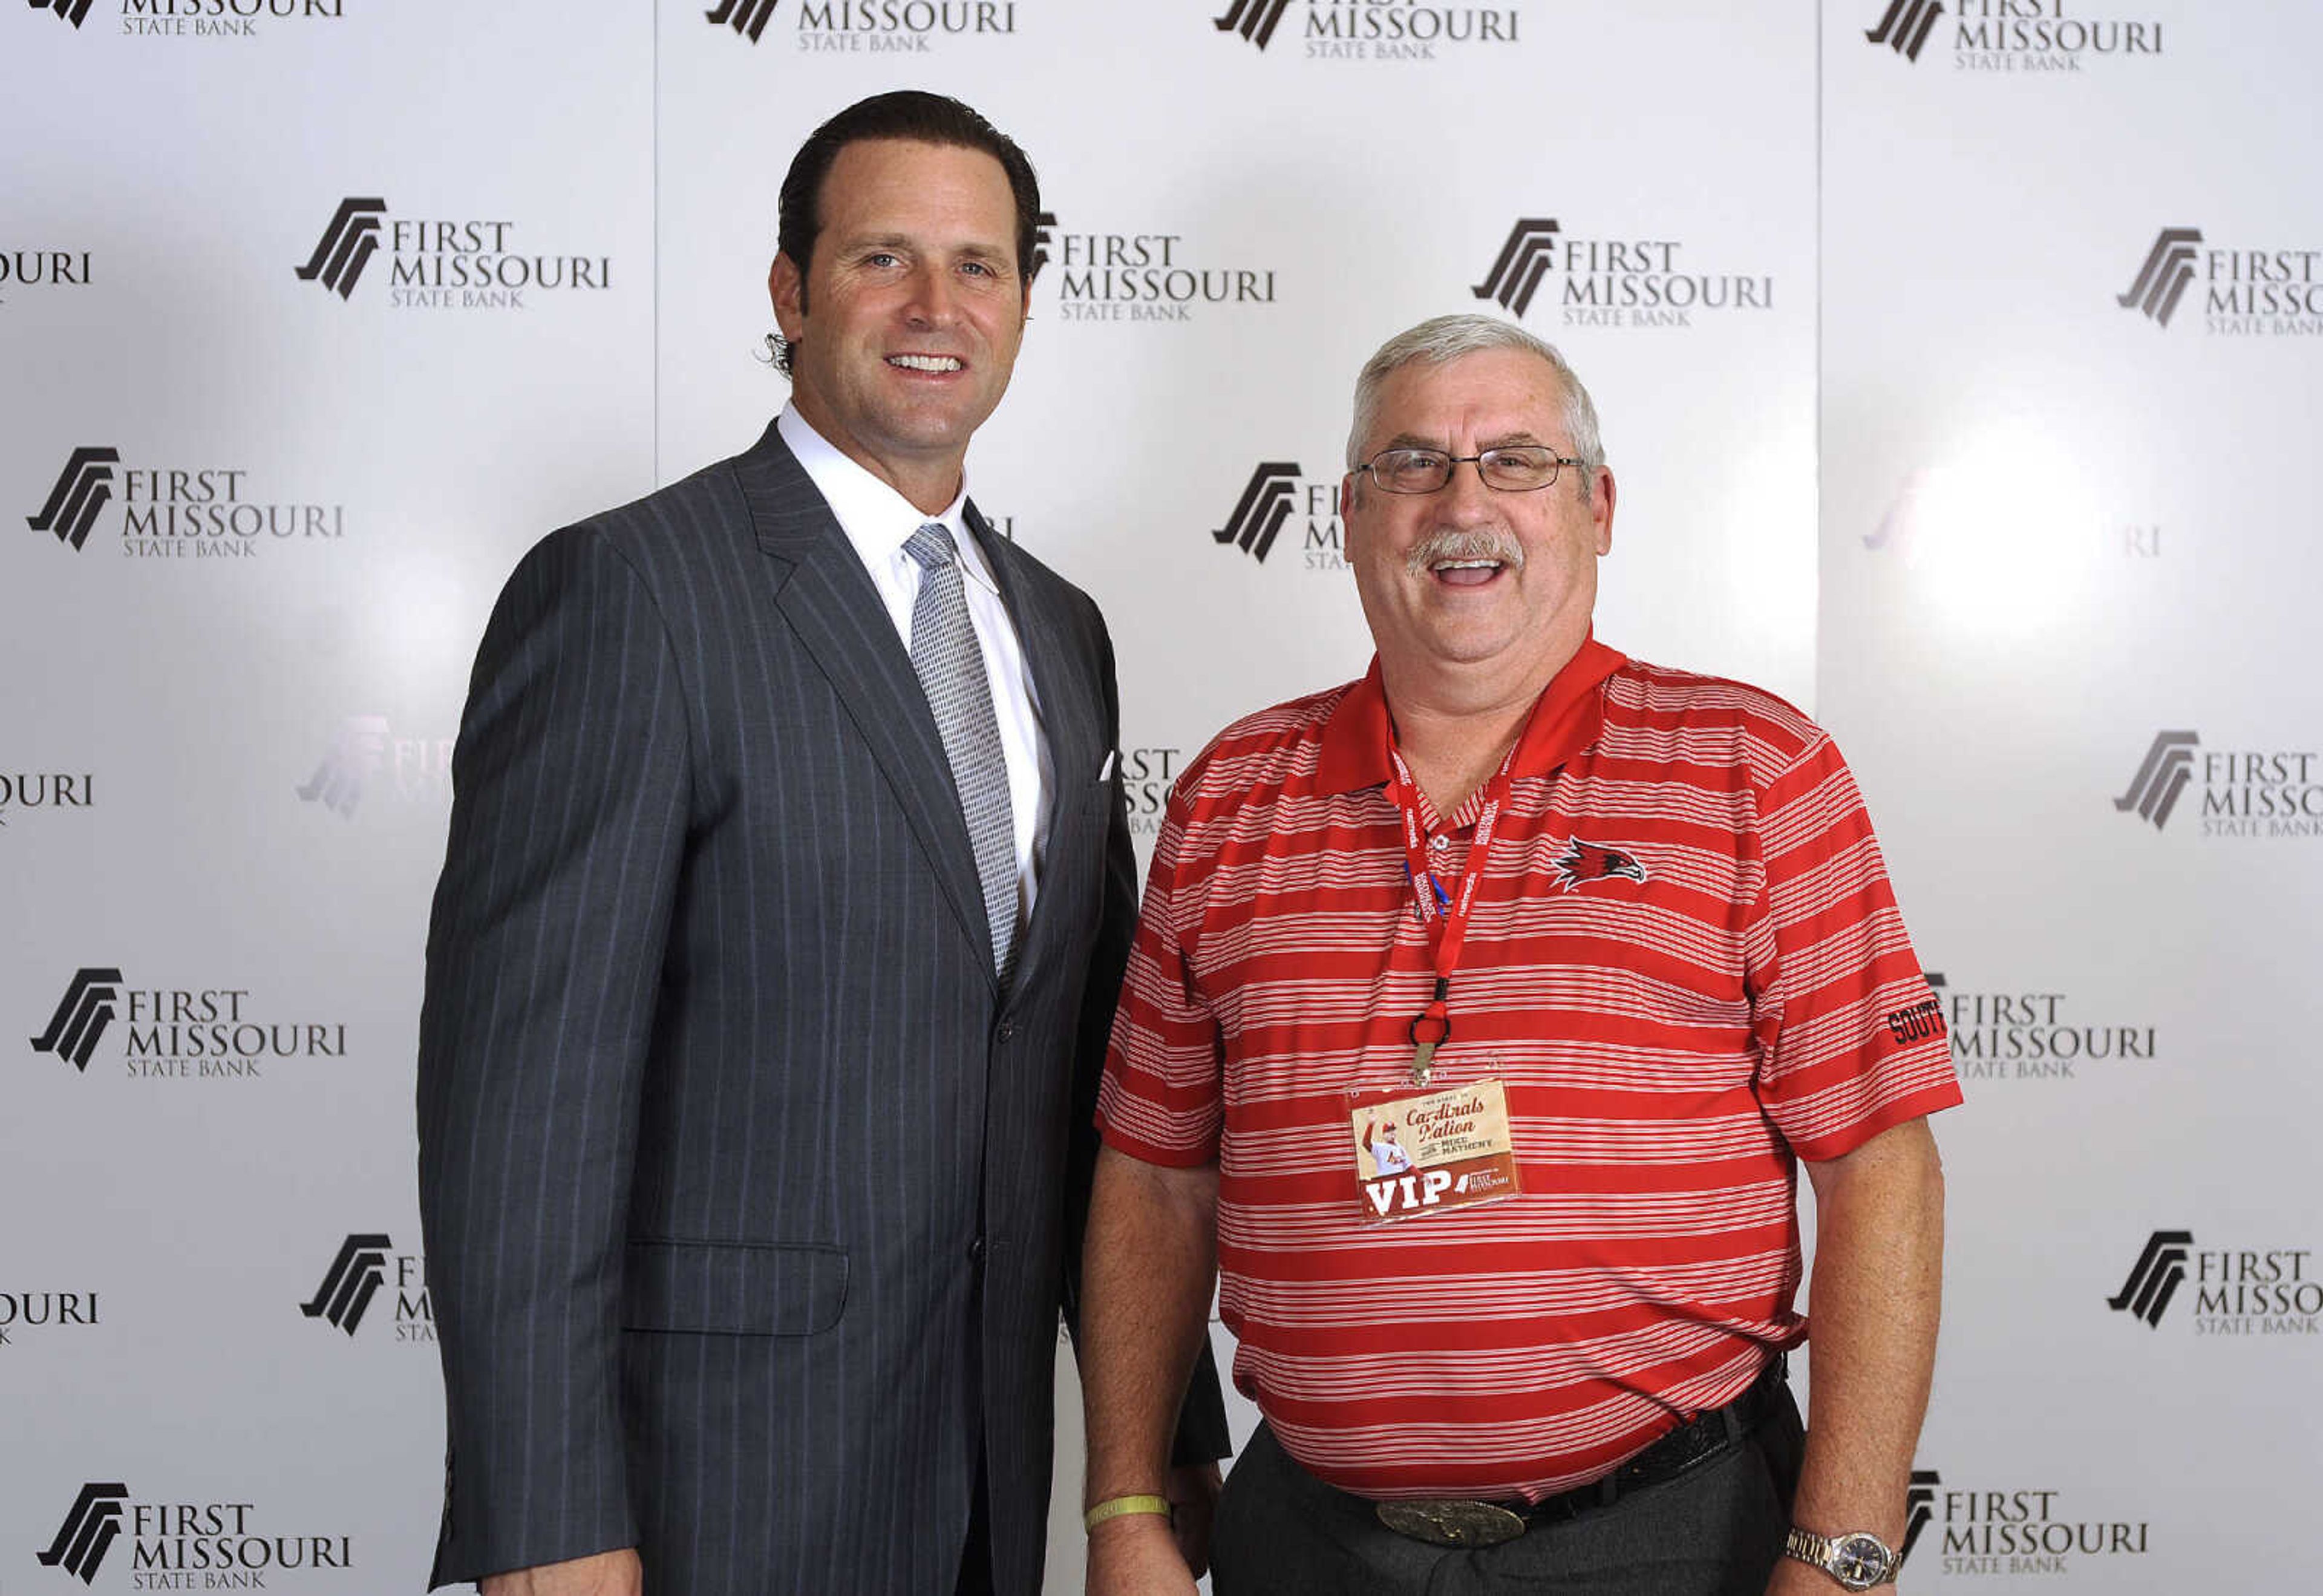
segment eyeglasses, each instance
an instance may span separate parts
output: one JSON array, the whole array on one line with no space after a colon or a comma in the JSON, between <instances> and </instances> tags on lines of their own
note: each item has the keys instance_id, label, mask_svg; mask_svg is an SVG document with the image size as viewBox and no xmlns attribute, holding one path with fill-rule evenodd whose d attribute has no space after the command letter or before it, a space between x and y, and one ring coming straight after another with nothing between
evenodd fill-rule
<instances>
[{"instance_id":1,"label":"eyeglasses","mask_svg":"<svg viewBox=\"0 0 2323 1596\"><path fill-rule=\"evenodd\" d=\"M1484 485L1496 491L1516 492L1538 491L1555 484L1561 467L1584 464L1578 458L1557 456L1549 446L1515 445L1487 449L1474 456L1452 456L1440 451L1418 448L1386 449L1359 466L1385 492L1416 495L1436 492L1447 486L1456 463L1474 463Z\"/></svg>"}]
</instances>

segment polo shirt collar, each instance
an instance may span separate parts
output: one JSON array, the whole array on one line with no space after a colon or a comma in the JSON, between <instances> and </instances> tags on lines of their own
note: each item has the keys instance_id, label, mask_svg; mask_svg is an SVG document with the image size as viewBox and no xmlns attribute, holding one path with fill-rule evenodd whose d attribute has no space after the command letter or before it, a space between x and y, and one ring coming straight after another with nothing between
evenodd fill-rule
<instances>
[{"instance_id":1,"label":"polo shirt collar","mask_svg":"<svg viewBox=\"0 0 2323 1596\"><path fill-rule=\"evenodd\" d=\"M1596 689L1627 661L1622 654L1597 642L1592 634L1544 689L1521 732L1511 774L1517 777L1547 775L1595 740L1602 723L1602 698ZM1365 675L1343 696L1323 729L1317 775L1318 791L1327 795L1383 785L1390 778L1386 745L1391 724L1376 654Z\"/></svg>"}]
</instances>

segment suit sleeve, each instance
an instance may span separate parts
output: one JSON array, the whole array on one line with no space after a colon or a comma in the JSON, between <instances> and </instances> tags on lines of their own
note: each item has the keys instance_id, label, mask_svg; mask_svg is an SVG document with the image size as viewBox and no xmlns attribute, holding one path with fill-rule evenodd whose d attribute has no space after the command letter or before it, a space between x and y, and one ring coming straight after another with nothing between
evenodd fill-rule
<instances>
[{"instance_id":1,"label":"suit sleeve","mask_svg":"<svg viewBox=\"0 0 2323 1596\"><path fill-rule=\"evenodd\" d=\"M1120 744L1117 679L1109 637L1100 618L1096 619L1108 742L1115 754L1105 868L1104 903L1078 1027L1066 1197L1065 1317L1078 1344L1082 1255L1091 1186L1099 1143L1096 1108L1107 1049L1137 920L1136 867L1127 815ZM1181 1410L1171 1457L1173 1465L1193 1464L1226 1457L1232 1450L1217 1365L1205 1335Z\"/></svg>"},{"instance_id":2,"label":"suit sleeve","mask_svg":"<svg viewBox=\"0 0 2323 1596\"><path fill-rule=\"evenodd\" d=\"M688 738L675 658L659 613L637 573L601 532L584 526L547 538L521 564L500 598L479 653L454 762L454 795L446 858L430 919L418 1069L419 1191L431 1290L447 1390L446 1502L435 1584L634 1545L619 1396L620 1267L640 1090L685 829Z\"/></svg>"}]
</instances>

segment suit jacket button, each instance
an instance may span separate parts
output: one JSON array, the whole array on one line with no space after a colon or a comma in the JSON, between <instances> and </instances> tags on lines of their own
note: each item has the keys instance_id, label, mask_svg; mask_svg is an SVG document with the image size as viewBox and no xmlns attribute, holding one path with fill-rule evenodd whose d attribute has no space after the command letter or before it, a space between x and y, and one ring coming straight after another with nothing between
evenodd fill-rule
<instances>
[{"instance_id":1,"label":"suit jacket button","mask_svg":"<svg viewBox=\"0 0 2323 1596\"><path fill-rule=\"evenodd\" d=\"M971 1242L968 1250L969 1261L980 1268L985 1259L987 1248L985 1238L978 1236Z\"/></svg>"},{"instance_id":2,"label":"suit jacket button","mask_svg":"<svg viewBox=\"0 0 2323 1596\"><path fill-rule=\"evenodd\" d=\"M1004 1044L1012 1041L1017 1031L1016 1022L1013 1018L1002 1020L996 1032L996 1041Z\"/></svg>"}]
</instances>

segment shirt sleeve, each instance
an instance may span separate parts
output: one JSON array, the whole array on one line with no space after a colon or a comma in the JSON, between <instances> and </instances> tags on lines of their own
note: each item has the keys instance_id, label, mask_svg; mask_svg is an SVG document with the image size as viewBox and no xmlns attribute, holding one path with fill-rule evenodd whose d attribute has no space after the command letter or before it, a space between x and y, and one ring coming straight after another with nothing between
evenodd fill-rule
<instances>
[{"instance_id":1,"label":"shirt sleeve","mask_svg":"<svg viewBox=\"0 0 2323 1596\"><path fill-rule=\"evenodd\" d=\"M1887 869L1854 778L1828 736L1820 734L1762 792L1758 833L1765 877L1751 939L1756 1030L1761 1050L1758 1089L1763 1108L1799 1156L1816 1162L1841 1156L1883 1131L1961 1102L1940 1003L1925 979L1896 906Z\"/></svg>"},{"instance_id":2,"label":"shirt sleeve","mask_svg":"<svg viewBox=\"0 0 2323 1596\"><path fill-rule=\"evenodd\" d=\"M1193 899L1180 863L1186 846L1187 813L1180 791L1171 792L1154 852L1110 1041L1097 1111L1097 1126L1105 1144L1143 1161L1172 1167L1196 1167L1217 1160L1223 1119L1221 1031L1194 979L1181 923Z\"/></svg>"}]
</instances>

